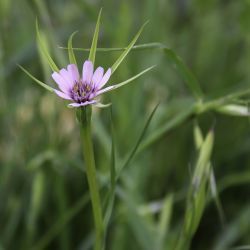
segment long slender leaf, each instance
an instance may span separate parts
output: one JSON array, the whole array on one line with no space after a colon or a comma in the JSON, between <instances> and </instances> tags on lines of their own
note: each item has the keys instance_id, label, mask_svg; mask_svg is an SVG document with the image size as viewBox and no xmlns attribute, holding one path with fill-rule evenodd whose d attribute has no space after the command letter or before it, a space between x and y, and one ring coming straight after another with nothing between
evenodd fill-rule
<instances>
[{"instance_id":1,"label":"long slender leaf","mask_svg":"<svg viewBox=\"0 0 250 250\"><path fill-rule=\"evenodd\" d=\"M89 59L93 64L94 66L96 51L97 45L99 33L100 21L102 10L103 9L100 9L96 25L93 38L89 54Z\"/></svg>"},{"instance_id":2,"label":"long slender leaf","mask_svg":"<svg viewBox=\"0 0 250 250\"><path fill-rule=\"evenodd\" d=\"M107 229L109 222L110 218L112 214L114 204L115 196L116 178L116 164L115 145L115 140L113 123L112 107L110 110L111 128L111 133L112 143L111 147L110 174L110 189L107 198L107 207L105 212L104 219L105 226Z\"/></svg>"},{"instance_id":3,"label":"long slender leaf","mask_svg":"<svg viewBox=\"0 0 250 250\"><path fill-rule=\"evenodd\" d=\"M33 76L24 68L20 65L17 66L22 70L32 79L41 86L47 90L51 92L54 92L53 88L39 80Z\"/></svg>"},{"instance_id":4,"label":"long slender leaf","mask_svg":"<svg viewBox=\"0 0 250 250\"><path fill-rule=\"evenodd\" d=\"M143 44L134 45L131 49L132 50L139 50L156 49L162 49L166 46L160 43L154 42L153 43L149 43ZM99 52L114 52L123 51L127 49L127 47L122 48L122 47L118 48L96 48L96 51ZM90 48L73 48L74 51L82 51L89 52L90 50ZM68 48L66 47L61 47L61 46L58 48L68 50Z\"/></svg>"},{"instance_id":5,"label":"long slender leaf","mask_svg":"<svg viewBox=\"0 0 250 250\"><path fill-rule=\"evenodd\" d=\"M130 154L128 156L125 162L120 168L116 176L116 180L118 180L123 169L127 167L135 155L142 141L143 140L152 119L159 105L160 104L157 104L151 113L148 118L136 143Z\"/></svg>"},{"instance_id":6,"label":"long slender leaf","mask_svg":"<svg viewBox=\"0 0 250 250\"><path fill-rule=\"evenodd\" d=\"M144 150L148 147L150 146L158 140L164 135L171 130L179 125L183 122L191 117L195 112L195 105L191 105L184 110L179 113L171 119L171 120L155 130L152 134L149 135L141 145L138 151L138 153L142 152Z\"/></svg>"},{"instance_id":7,"label":"long slender leaf","mask_svg":"<svg viewBox=\"0 0 250 250\"><path fill-rule=\"evenodd\" d=\"M72 42L74 35L79 31L74 31L76 32L72 33L68 41L68 54L70 63L73 64L77 65L77 64L74 52L72 46Z\"/></svg>"},{"instance_id":8,"label":"long slender leaf","mask_svg":"<svg viewBox=\"0 0 250 250\"><path fill-rule=\"evenodd\" d=\"M171 195L167 195L163 202L162 210L161 211L159 216L158 229L159 238L158 241L158 248L159 250L164 249L164 242L167 236L168 230L169 230L172 213L173 207L173 203L174 199L173 198L173 194L169 194Z\"/></svg>"},{"instance_id":9,"label":"long slender leaf","mask_svg":"<svg viewBox=\"0 0 250 250\"><path fill-rule=\"evenodd\" d=\"M133 81L147 72L153 69L156 66L152 66L146 69L134 76L122 82L106 88L107 90L100 93L100 94L104 94L103 93L113 90L112 91L121 87Z\"/></svg>"},{"instance_id":10,"label":"long slender leaf","mask_svg":"<svg viewBox=\"0 0 250 250\"><path fill-rule=\"evenodd\" d=\"M125 50L116 61L112 66L111 69L112 73L112 75L115 71L119 66L125 58L132 48L138 39L145 26L148 22L147 22L145 23L144 23L138 32L130 43Z\"/></svg>"},{"instance_id":11,"label":"long slender leaf","mask_svg":"<svg viewBox=\"0 0 250 250\"><path fill-rule=\"evenodd\" d=\"M49 64L51 69L53 70L51 71L55 71L58 72L59 70L55 63L51 57L47 48L44 42L43 43L42 34L41 36L39 29L38 22L36 19L36 31L37 39L37 43L44 55L47 60L48 64Z\"/></svg>"},{"instance_id":12,"label":"long slender leaf","mask_svg":"<svg viewBox=\"0 0 250 250\"><path fill-rule=\"evenodd\" d=\"M204 140L203 137L202 132L200 128L197 123L194 126L194 131L193 129L194 137L195 145L197 150L199 150L200 149L202 145Z\"/></svg>"},{"instance_id":13,"label":"long slender leaf","mask_svg":"<svg viewBox=\"0 0 250 250\"><path fill-rule=\"evenodd\" d=\"M58 221L49 228L41 239L39 239L37 243L30 249L34 250L38 250L45 249L54 238L63 230L64 226L65 226L84 208L89 201L89 194L84 194L67 212L64 216L59 219L58 220Z\"/></svg>"},{"instance_id":14,"label":"long slender leaf","mask_svg":"<svg viewBox=\"0 0 250 250\"><path fill-rule=\"evenodd\" d=\"M180 75L182 76L188 87L196 98L199 100L202 99L203 94L200 86L197 80L194 75L187 67L183 62L182 60L179 56L178 57L174 51L166 47L164 48L164 52L168 59L173 63L177 70Z\"/></svg>"}]
</instances>

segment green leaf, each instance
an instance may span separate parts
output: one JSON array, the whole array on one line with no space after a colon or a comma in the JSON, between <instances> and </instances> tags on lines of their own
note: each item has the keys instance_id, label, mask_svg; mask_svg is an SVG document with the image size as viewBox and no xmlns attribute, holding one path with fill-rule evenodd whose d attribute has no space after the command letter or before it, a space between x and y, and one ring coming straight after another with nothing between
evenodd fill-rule
<instances>
[{"instance_id":1,"label":"green leaf","mask_svg":"<svg viewBox=\"0 0 250 250\"><path fill-rule=\"evenodd\" d=\"M51 57L47 48L42 38L42 36L39 30L38 22L36 19L36 30L37 40L37 44L40 48L45 57L46 58L49 65L52 70L53 71L58 72L59 70L55 63Z\"/></svg>"},{"instance_id":2,"label":"green leaf","mask_svg":"<svg viewBox=\"0 0 250 250\"><path fill-rule=\"evenodd\" d=\"M111 119L111 136L112 140L111 151L111 160L110 175L111 185L111 189L114 190L115 188L116 171L116 164L115 147L115 140L114 129L113 120L112 107L110 113Z\"/></svg>"},{"instance_id":3,"label":"green leaf","mask_svg":"<svg viewBox=\"0 0 250 250\"><path fill-rule=\"evenodd\" d=\"M68 41L68 54L70 63L73 64L77 65L77 64L74 52L72 46L72 42L74 35L79 31L74 31L76 32L72 33Z\"/></svg>"},{"instance_id":4,"label":"green leaf","mask_svg":"<svg viewBox=\"0 0 250 250\"><path fill-rule=\"evenodd\" d=\"M176 55L174 51L166 47L164 49L165 54L167 57L173 64L178 72L182 77L186 83L188 87L196 98L196 99L201 100L203 95L201 88L198 81L191 71L187 68L187 67L183 62L180 57Z\"/></svg>"},{"instance_id":5,"label":"green leaf","mask_svg":"<svg viewBox=\"0 0 250 250\"><path fill-rule=\"evenodd\" d=\"M193 184L194 182L197 186L200 182L205 172L207 164L209 164L210 157L212 152L214 137L213 131L210 131L207 135L201 148L199 156L197 162L193 177Z\"/></svg>"},{"instance_id":6,"label":"green leaf","mask_svg":"<svg viewBox=\"0 0 250 250\"><path fill-rule=\"evenodd\" d=\"M170 223L172 214L173 206L174 199L173 194L169 194L171 195L167 195L163 201L163 206L161 211L159 215L158 228L158 236L159 234L158 245L159 247L156 249L164 249L164 242L167 236L169 228L170 228Z\"/></svg>"},{"instance_id":7,"label":"green leaf","mask_svg":"<svg viewBox=\"0 0 250 250\"><path fill-rule=\"evenodd\" d=\"M200 149L203 143L203 137L202 132L198 124L196 123L194 126L194 132L193 130L194 135L194 139L196 148L198 150Z\"/></svg>"},{"instance_id":8,"label":"green leaf","mask_svg":"<svg viewBox=\"0 0 250 250\"><path fill-rule=\"evenodd\" d=\"M130 194L126 193L126 191L121 188L119 188L117 194L118 192L119 197L122 201L126 209L125 211L126 213L125 215L128 223L133 233L134 234L139 245L138 249L149 250L155 249L155 245L157 237L157 234L154 229L154 224L143 216L139 214L138 209L138 205L134 197Z\"/></svg>"},{"instance_id":9,"label":"green leaf","mask_svg":"<svg viewBox=\"0 0 250 250\"><path fill-rule=\"evenodd\" d=\"M157 104L151 113L148 118L136 143L132 150L128 156L124 164L120 167L118 172L116 176L116 181L120 177L122 170L127 167L135 155L142 141L143 140L152 119L159 105L160 104Z\"/></svg>"},{"instance_id":10,"label":"green leaf","mask_svg":"<svg viewBox=\"0 0 250 250\"><path fill-rule=\"evenodd\" d=\"M131 49L132 50L139 50L156 49L162 49L166 47L163 44L155 42L151 43L150 43L134 45ZM127 47L121 48L121 47L119 48L96 48L96 51L99 52L112 52L123 51L127 49ZM78 51L86 51L86 52L90 51L90 48L73 48L73 50ZM60 47L58 48L68 50L68 48L66 47Z\"/></svg>"},{"instance_id":11,"label":"green leaf","mask_svg":"<svg viewBox=\"0 0 250 250\"><path fill-rule=\"evenodd\" d=\"M179 239L178 245L176 249L180 250L188 248L192 238L196 231L198 227L205 208L206 202L208 198L208 188L210 177L211 170L211 166L210 159L213 146L214 136L211 130L207 135L205 139L202 143L199 154L190 186L188 195L186 208L183 228L182 233Z\"/></svg>"},{"instance_id":12,"label":"green leaf","mask_svg":"<svg viewBox=\"0 0 250 250\"><path fill-rule=\"evenodd\" d=\"M47 90L51 92L54 92L53 88L39 80L33 76L25 69L20 65L17 66L22 70L32 79L41 86Z\"/></svg>"},{"instance_id":13,"label":"green leaf","mask_svg":"<svg viewBox=\"0 0 250 250\"><path fill-rule=\"evenodd\" d=\"M102 11L102 9L100 9L96 25L93 38L89 54L89 59L93 64L94 66L96 51L97 45L99 33L100 20Z\"/></svg>"},{"instance_id":14,"label":"green leaf","mask_svg":"<svg viewBox=\"0 0 250 250\"><path fill-rule=\"evenodd\" d=\"M152 66L146 69L134 76L128 79L127 80L120 83L116 84L112 86L111 85L109 90L107 87L107 91L103 92L100 94L98 95L100 95L106 92L111 91L112 91L121 87L133 81L142 75L151 70L156 66Z\"/></svg>"},{"instance_id":15,"label":"green leaf","mask_svg":"<svg viewBox=\"0 0 250 250\"><path fill-rule=\"evenodd\" d=\"M145 26L148 22L147 22L145 23L144 23L138 32L130 43L125 50L116 61L112 66L111 68L112 74L113 74L118 67L122 62L130 51L136 42L139 37Z\"/></svg>"},{"instance_id":16,"label":"green leaf","mask_svg":"<svg viewBox=\"0 0 250 250\"><path fill-rule=\"evenodd\" d=\"M211 168L210 175L210 187L212 196L215 201L215 202L220 219L220 220L222 224L223 225L224 225L225 219L225 217L221 201L219 195L216 183L216 181L214 173L213 168Z\"/></svg>"},{"instance_id":17,"label":"green leaf","mask_svg":"<svg viewBox=\"0 0 250 250\"><path fill-rule=\"evenodd\" d=\"M115 148L115 144L114 127L113 122L112 107L110 110L111 129L111 137L112 139L110 163L110 189L107 198L107 207L105 213L104 220L105 228L107 229L109 222L110 218L112 214L115 198L116 177L116 161Z\"/></svg>"},{"instance_id":18,"label":"green leaf","mask_svg":"<svg viewBox=\"0 0 250 250\"><path fill-rule=\"evenodd\" d=\"M150 146L158 140L168 132L175 128L186 120L194 114L195 110L195 105L191 104L192 105L187 106L187 108L180 112L170 120L160 127L154 130L154 132L149 135L141 145L138 151L138 153L144 150L148 147Z\"/></svg>"},{"instance_id":19,"label":"green leaf","mask_svg":"<svg viewBox=\"0 0 250 250\"><path fill-rule=\"evenodd\" d=\"M235 116L249 117L250 115L249 108L245 105L229 104L228 105L224 105L216 109L216 111L217 111L224 114Z\"/></svg>"}]
</instances>

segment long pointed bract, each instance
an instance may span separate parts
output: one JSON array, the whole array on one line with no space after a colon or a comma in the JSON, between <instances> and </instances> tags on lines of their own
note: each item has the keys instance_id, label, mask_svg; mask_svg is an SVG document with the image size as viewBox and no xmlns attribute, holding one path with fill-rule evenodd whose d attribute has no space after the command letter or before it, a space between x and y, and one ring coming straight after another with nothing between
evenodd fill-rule
<instances>
[{"instance_id":1,"label":"long pointed bract","mask_svg":"<svg viewBox=\"0 0 250 250\"><path fill-rule=\"evenodd\" d=\"M58 72L59 70L57 66L49 54L49 53L43 41L39 30L38 22L36 19L36 28L37 42L38 46L40 46L42 52L47 60L47 61L49 65L52 70L53 71L54 71Z\"/></svg>"},{"instance_id":2,"label":"long pointed bract","mask_svg":"<svg viewBox=\"0 0 250 250\"><path fill-rule=\"evenodd\" d=\"M51 92L54 92L54 89L48 85L39 80L32 75L24 68L20 65L17 66L22 70L32 79L41 86L47 90Z\"/></svg>"},{"instance_id":3,"label":"long pointed bract","mask_svg":"<svg viewBox=\"0 0 250 250\"><path fill-rule=\"evenodd\" d=\"M96 25L94 34L92 42L91 49L90 47L89 59L93 64L94 66L95 58L95 57L97 45L99 33L100 20L102 11L102 9L100 9Z\"/></svg>"},{"instance_id":4,"label":"long pointed bract","mask_svg":"<svg viewBox=\"0 0 250 250\"><path fill-rule=\"evenodd\" d=\"M112 91L121 87L131 82L139 77L149 71L155 67L155 66L156 65L152 66L146 69L134 76L128 79L127 80L109 87L102 89L99 91L98 91L96 96L98 96L106 92L111 91Z\"/></svg>"},{"instance_id":5,"label":"long pointed bract","mask_svg":"<svg viewBox=\"0 0 250 250\"><path fill-rule=\"evenodd\" d=\"M78 31L74 31L76 32L72 33L68 41L68 54L70 63L73 64L77 65L76 59L75 56L72 45L72 41L74 36Z\"/></svg>"},{"instance_id":6,"label":"long pointed bract","mask_svg":"<svg viewBox=\"0 0 250 250\"><path fill-rule=\"evenodd\" d=\"M138 32L130 43L125 50L111 67L112 73L112 75L119 66L122 62L133 47L139 37L145 26L148 22L147 22L145 23L144 23Z\"/></svg>"}]
</instances>

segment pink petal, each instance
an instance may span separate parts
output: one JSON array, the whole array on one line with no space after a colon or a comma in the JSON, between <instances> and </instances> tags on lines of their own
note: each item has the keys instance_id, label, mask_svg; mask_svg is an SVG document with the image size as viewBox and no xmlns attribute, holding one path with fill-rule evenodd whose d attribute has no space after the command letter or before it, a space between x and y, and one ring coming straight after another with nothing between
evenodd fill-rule
<instances>
[{"instance_id":1,"label":"pink petal","mask_svg":"<svg viewBox=\"0 0 250 250\"><path fill-rule=\"evenodd\" d=\"M98 85L103 77L104 69L102 67L98 67L95 71L92 79L92 83L94 86L98 86Z\"/></svg>"},{"instance_id":2,"label":"pink petal","mask_svg":"<svg viewBox=\"0 0 250 250\"><path fill-rule=\"evenodd\" d=\"M83 103L71 103L67 106L76 107L84 106L96 103L96 101L94 100L92 101L87 101Z\"/></svg>"},{"instance_id":3,"label":"pink petal","mask_svg":"<svg viewBox=\"0 0 250 250\"><path fill-rule=\"evenodd\" d=\"M52 77L56 83L57 83L59 88L65 93L68 93L70 88L70 87L68 83L59 73L55 72L52 75Z\"/></svg>"},{"instance_id":4,"label":"pink petal","mask_svg":"<svg viewBox=\"0 0 250 250\"><path fill-rule=\"evenodd\" d=\"M65 80L66 81L67 81L68 86L72 86L73 84L73 82L70 72L69 72L65 69L64 68L60 70L60 74Z\"/></svg>"},{"instance_id":5,"label":"pink petal","mask_svg":"<svg viewBox=\"0 0 250 250\"><path fill-rule=\"evenodd\" d=\"M83 65L82 80L83 82L88 83L89 83L90 85L93 74L93 65L91 61L87 60L88 61L85 61Z\"/></svg>"},{"instance_id":6,"label":"pink petal","mask_svg":"<svg viewBox=\"0 0 250 250\"><path fill-rule=\"evenodd\" d=\"M72 99L69 95L55 89L54 88L54 92L60 97L67 100L72 100Z\"/></svg>"},{"instance_id":7,"label":"pink petal","mask_svg":"<svg viewBox=\"0 0 250 250\"><path fill-rule=\"evenodd\" d=\"M80 78L79 72L77 66L75 64L71 64L67 66L67 68L73 82L73 84L76 82L78 82Z\"/></svg>"},{"instance_id":8,"label":"pink petal","mask_svg":"<svg viewBox=\"0 0 250 250\"><path fill-rule=\"evenodd\" d=\"M98 89L101 89L108 81L110 77L112 72L111 73L111 69L109 68L104 75L98 86Z\"/></svg>"}]
</instances>

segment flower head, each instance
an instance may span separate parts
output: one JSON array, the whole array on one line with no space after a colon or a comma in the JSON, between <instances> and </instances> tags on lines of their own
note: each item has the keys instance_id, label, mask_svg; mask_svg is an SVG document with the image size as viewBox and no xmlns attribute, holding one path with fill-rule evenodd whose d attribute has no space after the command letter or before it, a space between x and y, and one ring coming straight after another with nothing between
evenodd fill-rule
<instances>
[{"instance_id":1,"label":"flower head","mask_svg":"<svg viewBox=\"0 0 250 250\"><path fill-rule=\"evenodd\" d=\"M111 69L109 68L104 75L104 70L102 67L98 67L94 72L93 62L86 60L83 65L82 76L80 76L77 66L74 64L67 65L67 69L62 69L58 72L53 72L52 77L57 84L60 90L54 89L54 92L60 97L67 100L74 101L68 106L77 107L84 106L97 103L96 97L105 92L111 90L115 86L110 86L103 89L103 88L108 81L111 75Z\"/></svg>"}]
</instances>

